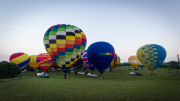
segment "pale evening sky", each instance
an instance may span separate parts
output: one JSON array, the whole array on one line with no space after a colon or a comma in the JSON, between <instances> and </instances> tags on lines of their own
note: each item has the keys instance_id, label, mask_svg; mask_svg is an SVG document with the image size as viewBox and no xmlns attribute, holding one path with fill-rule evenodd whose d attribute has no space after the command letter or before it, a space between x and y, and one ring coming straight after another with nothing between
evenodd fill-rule
<instances>
[{"instance_id":1,"label":"pale evening sky","mask_svg":"<svg viewBox=\"0 0 180 101\"><path fill-rule=\"evenodd\" d=\"M180 54L180 0L0 0L0 61L4 60L8 61L11 54L18 52L23 52L29 55L37 55L41 53L46 53L46 51L43 42L43 38L44 34L49 27L56 24L69 24L77 26L83 30L87 38L87 43L86 50L90 44L99 41L105 41L113 45L116 53L120 56L121 62L127 62L129 57L136 54L138 48L146 44L158 44L162 46L166 49L167 55L165 61L177 61L177 54Z\"/></svg>"}]
</instances>

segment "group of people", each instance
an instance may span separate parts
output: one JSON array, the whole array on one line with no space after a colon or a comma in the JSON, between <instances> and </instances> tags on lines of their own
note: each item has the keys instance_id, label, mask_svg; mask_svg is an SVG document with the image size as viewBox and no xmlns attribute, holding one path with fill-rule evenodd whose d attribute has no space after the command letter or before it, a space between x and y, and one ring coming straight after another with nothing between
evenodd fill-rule
<instances>
[{"instance_id":1,"label":"group of people","mask_svg":"<svg viewBox=\"0 0 180 101\"><path fill-rule=\"evenodd\" d=\"M151 73L150 76L155 76L155 74Z\"/></svg>"}]
</instances>

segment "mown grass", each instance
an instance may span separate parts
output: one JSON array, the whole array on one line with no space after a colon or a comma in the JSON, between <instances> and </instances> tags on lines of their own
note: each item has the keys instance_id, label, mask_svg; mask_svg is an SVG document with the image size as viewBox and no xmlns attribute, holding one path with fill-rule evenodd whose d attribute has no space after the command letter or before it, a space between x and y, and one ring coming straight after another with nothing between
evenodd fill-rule
<instances>
[{"instance_id":1,"label":"mown grass","mask_svg":"<svg viewBox=\"0 0 180 101\"><path fill-rule=\"evenodd\" d=\"M150 76L151 71L150 71L145 68L142 70L138 67L139 70L124 70L127 68L133 68L129 66L125 66L123 67L118 67L111 72L104 72L104 79L100 79L100 73L97 71L94 72L99 76L97 78L85 76L86 75L78 75L76 78L73 72L70 74L69 79L63 79L63 71L57 76L57 72L49 72L50 78L39 78L33 77L35 73L33 72L28 72L29 78L19 79L15 80L1 81L0 84L0 101L43 101L41 100L48 101L63 101L67 100L76 101L86 101L84 100L93 101L114 101L112 100L119 101L154 101L158 100L163 101L180 101L180 75L173 76L177 70L172 70L173 74L169 74L167 69L155 70L155 77ZM143 74L143 76L132 75L128 74L131 72L138 72ZM26 76L27 74L25 73L20 75Z\"/></svg>"}]
</instances>

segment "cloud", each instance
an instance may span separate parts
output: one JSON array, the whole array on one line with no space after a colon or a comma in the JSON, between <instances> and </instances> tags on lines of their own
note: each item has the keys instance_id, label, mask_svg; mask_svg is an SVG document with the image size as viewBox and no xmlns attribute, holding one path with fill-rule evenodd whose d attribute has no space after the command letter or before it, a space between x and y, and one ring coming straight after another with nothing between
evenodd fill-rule
<instances>
[{"instance_id":1,"label":"cloud","mask_svg":"<svg viewBox=\"0 0 180 101\"><path fill-rule=\"evenodd\" d=\"M39 33L45 33L43 32L34 30L22 28L17 27L13 26L11 26L0 24L0 26L10 27L13 28L25 30L31 31Z\"/></svg>"}]
</instances>

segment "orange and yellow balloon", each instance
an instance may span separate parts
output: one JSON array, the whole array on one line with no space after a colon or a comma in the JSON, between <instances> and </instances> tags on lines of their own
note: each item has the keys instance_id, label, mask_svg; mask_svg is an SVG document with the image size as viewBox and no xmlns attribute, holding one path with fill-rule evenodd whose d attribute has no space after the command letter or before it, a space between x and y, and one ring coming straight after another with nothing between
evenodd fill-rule
<instances>
[{"instance_id":1,"label":"orange and yellow balloon","mask_svg":"<svg viewBox=\"0 0 180 101\"><path fill-rule=\"evenodd\" d=\"M39 67L39 66L36 60L37 56L38 55L31 55L30 58L30 60L28 64L35 70Z\"/></svg>"},{"instance_id":2,"label":"orange and yellow balloon","mask_svg":"<svg viewBox=\"0 0 180 101\"><path fill-rule=\"evenodd\" d=\"M129 62L131 66L135 69L136 69L136 68L140 63L140 62L137 57L138 56L133 55L135 56L130 56L128 59Z\"/></svg>"}]
</instances>

